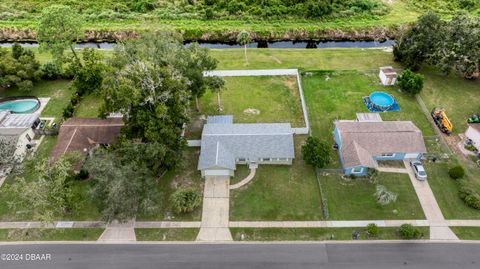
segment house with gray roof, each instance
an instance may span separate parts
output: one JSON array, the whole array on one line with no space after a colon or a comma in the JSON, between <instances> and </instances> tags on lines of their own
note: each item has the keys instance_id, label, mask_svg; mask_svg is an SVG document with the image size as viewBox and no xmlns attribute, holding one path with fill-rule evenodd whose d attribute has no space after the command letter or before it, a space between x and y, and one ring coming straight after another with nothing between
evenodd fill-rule
<instances>
[{"instance_id":1,"label":"house with gray roof","mask_svg":"<svg viewBox=\"0 0 480 269\"><path fill-rule=\"evenodd\" d=\"M198 168L201 172L202 176L233 176L237 164L246 164L252 166L259 164L278 164L291 165L294 158L294 151L293 132L290 123L252 124L243 124L233 123L233 116L215 116L207 118L207 122L204 126L201 141L201 150Z\"/></svg>"},{"instance_id":2,"label":"house with gray roof","mask_svg":"<svg viewBox=\"0 0 480 269\"><path fill-rule=\"evenodd\" d=\"M334 136L338 149L343 170L345 175L350 175L363 176L367 174L369 168L378 168L378 161L385 160L419 159L426 151L422 133L411 121L343 121L335 121Z\"/></svg>"},{"instance_id":3,"label":"house with gray roof","mask_svg":"<svg viewBox=\"0 0 480 269\"><path fill-rule=\"evenodd\" d=\"M31 142L34 137L34 133L33 129L38 125L39 121L39 115L34 113L18 114L12 113L7 110L0 110L0 139L7 142L15 145L13 154L18 160L22 160L26 153L27 149L31 143Z\"/></svg>"}]
</instances>

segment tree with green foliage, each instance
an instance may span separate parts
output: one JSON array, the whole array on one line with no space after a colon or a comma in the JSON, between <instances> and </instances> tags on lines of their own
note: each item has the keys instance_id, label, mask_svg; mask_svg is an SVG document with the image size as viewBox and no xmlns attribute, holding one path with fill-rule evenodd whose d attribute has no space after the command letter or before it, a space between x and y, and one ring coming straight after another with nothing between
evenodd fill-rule
<instances>
[{"instance_id":1,"label":"tree with green foliage","mask_svg":"<svg viewBox=\"0 0 480 269\"><path fill-rule=\"evenodd\" d=\"M168 32L160 32L150 33L146 32L139 39L131 40L120 45L115 49L114 54L109 63L110 69L103 83L103 94L105 103L101 110L104 115L110 112L120 112L124 114L125 127L122 131L127 139L140 141L144 143L157 143L164 146L165 154L164 163L159 164L167 169L173 168L182 158L182 151L186 144L185 139L180 136L184 126L189 120L188 112L191 100L202 95L206 88L213 88L222 86L218 79L213 77L205 78L203 72L216 67L216 61L209 56L207 50L200 49L196 44L193 48L184 48L181 38L176 33Z\"/></svg>"},{"instance_id":2,"label":"tree with green foliage","mask_svg":"<svg viewBox=\"0 0 480 269\"><path fill-rule=\"evenodd\" d=\"M302 147L302 154L303 158L307 164L311 165L317 168L323 168L327 166L330 162L331 158L330 157L330 149L329 144L325 141L320 140L318 137L311 136L307 138L306 143Z\"/></svg>"},{"instance_id":3,"label":"tree with green foliage","mask_svg":"<svg viewBox=\"0 0 480 269\"><path fill-rule=\"evenodd\" d=\"M103 62L103 58L101 54L95 49L88 48L83 50L82 58L83 60L83 65L76 64L70 66L81 66L73 71L75 75L74 74L73 86L78 94L80 96L94 92L99 93L101 88L104 77L104 73L106 68Z\"/></svg>"},{"instance_id":4,"label":"tree with green foliage","mask_svg":"<svg viewBox=\"0 0 480 269\"><path fill-rule=\"evenodd\" d=\"M75 43L82 39L83 35L82 25L83 23L80 16L71 7L63 5L52 5L45 8L41 14L37 29L37 40L40 45L40 50L49 51L58 63L63 63L64 59L64 51L69 48L77 62L81 64L79 57L74 49Z\"/></svg>"},{"instance_id":5,"label":"tree with green foliage","mask_svg":"<svg viewBox=\"0 0 480 269\"><path fill-rule=\"evenodd\" d=\"M376 187L376 191L374 195L378 204L382 206L384 206L394 202L397 200L397 194L396 194L392 192L388 191L386 187L382 185L377 185Z\"/></svg>"},{"instance_id":6,"label":"tree with green foliage","mask_svg":"<svg viewBox=\"0 0 480 269\"><path fill-rule=\"evenodd\" d=\"M12 193L19 198L9 202L9 207L15 210L26 208L31 210L33 220L39 220L46 223L51 223L59 216L71 213L76 207L77 198L71 186L72 181L74 177L73 169L73 165L79 158L75 155L61 157L53 163L49 163L47 159L37 161L35 168L35 177L32 182L23 177L15 180L15 184L7 185L8 191Z\"/></svg>"},{"instance_id":7,"label":"tree with green foliage","mask_svg":"<svg viewBox=\"0 0 480 269\"><path fill-rule=\"evenodd\" d=\"M461 75L465 78L470 79L480 76L480 48L480 21L478 18L469 16L464 14L456 16L450 21L445 24L444 31L441 39L437 44L437 48L431 55L430 62L436 66L445 74L449 74L452 70L456 70Z\"/></svg>"},{"instance_id":8,"label":"tree with green foliage","mask_svg":"<svg viewBox=\"0 0 480 269\"><path fill-rule=\"evenodd\" d=\"M170 199L173 207L177 213L188 213L194 211L201 203L202 199L200 194L195 190L191 188L185 188L181 187L172 194L171 199Z\"/></svg>"},{"instance_id":9,"label":"tree with green foliage","mask_svg":"<svg viewBox=\"0 0 480 269\"><path fill-rule=\"evenodd\" d=\"M93 182L93 186L91 193L105 221L110 222L117 220L121 222L127 221L135 218L139 213L148 214L152 212L157 208L155 203L159 195L156 188L153 173L144 163L134 161L142 157L131 155L125 155L115 150L111 151L99 148L88 158L84 167L88 172Z\"/></svg>"},{"instance_id":10,"label":"tree with green foliage","mask_svg":"<svg viewBox=\"0 0 480 269\"><path fill-rule=\"evenodd\" d=\"M413 70L418 70L423 62L434 65L445 74L449 74L454 69L465 78L470 79L475 78L480 76L480 50L475 48L480 47L480 22L478 18L462 14L455 16L451 21L444 21L435 13L430 12L420 17L413 27L407 31L398 39L393 51L395 60L403 63L409 68Z\"/></svg>"},{"instance_id":11,"label":"tree with green foliage","mask_svg":"<svg viewBox=\"0 0 480 269\"><path fill-rule=\"evenodd\" d=\"M436 50L438 43L444 38L444 28L445 24L437 14L432 12L428 12L420 17L415 25L400 36L393 48L394 59L403 63L408 68L415 71L419 69L422 63L429 59L430 55Z\"/></svg>"},{"instance_id":12,"label":"tree with green foliage","mask_svg":"<svg viewBox=\"0 0 480 269\"><path fill-rule=\"evenodd\" d=\"M244 46L244 50L245 62L247 66L248 64L247 50L247 46L252 40L250 34L248 31L242 30L237 36L237 43L243 46Z\"/></svg>"},{"instance_id":13,"label":"tree with green foliage","mask_svg":"<svg viewBox=\"0 0 480 269\"><path fill-rule=\"evenodd\" d=\"M420 74L413 73L410 69L406 69L399 77L397 83L400 88L404 91L410 94L415 95L420 93L423 88L424 81L424 77Z\"/></svg>"},{"instance_id":14,"label":"tree with green foliage","mask_svg":"<svg viewBox=\"0 0 480 269\"><path fill-rule=\"evenodd\" d=\"M0 48L0 87L5 89L13 87L17 87L19 90L27 92L33 89L33 82L38 81L42 75L40 68L40 63L35 58L35 56L31 50L27 50L23 48L18 44L14 44L9 52L8 49Z\"/></svg>"},{"instance_id":15,"label":"tree with green foliage","mask_svg":"<svg viewBox=\"0 0 480 269\"><path fill-rule=\"evenodd\" d=\"M210 89L215 92L220 91L223 87L224 83L222 78L218 77L205 77L202 72L216 69L218 62L218 60L209 55L209 49L200 47L198 43L195 42L186 48L178 48L178 56L173 63L187 79L188 87L192 96L195 100L196 110L200 111L199 103L198 99L205 93L206 89Z\"/></svg>"}]
</instances>

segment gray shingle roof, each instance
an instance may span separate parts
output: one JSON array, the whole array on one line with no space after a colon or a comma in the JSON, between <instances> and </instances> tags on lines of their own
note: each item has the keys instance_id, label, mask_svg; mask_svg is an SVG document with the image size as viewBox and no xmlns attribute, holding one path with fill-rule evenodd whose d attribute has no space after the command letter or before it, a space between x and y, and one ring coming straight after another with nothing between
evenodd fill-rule
<instances>
[{"instance_id":1,"label":"gray shingle roof","mask_svg":"<svg viewBox=\"0 0 480 269\"><path fill-rule=\"evenodd\" d=\"M361 165L372 167L375 163L371 157L380 155L386 153L425 153L426 149L421 131L410 121L395 121L373 122L364 122L338 121L334 123L339 132L342 145L341 151L344 161L344 166L349 167Z\"/></svg>"},{"instance_id":2,"label":"gray shingle roof","mask_svg":"<svg viewBox=\"0 0 480 269\"><path fill-rule=\"evenodd\" d=\"M216 167L222 168L235 169L236 158L247 158L251 160L256 160L262 158L294 158L294 150L293 135L291 125L287 123L269 124L211 124L207 123L204 127L202 135L201 150L200 158L198 166L199 170Z\"/></svg>"},{"instance_id":3,"label":"gray shingle roof","mask_svg":"<svg viewBox=\"0 0 480 269\"><path fill-rule=\"evenodd\" d=\"M208 116L207 121L208 124L232 124L233 122L233 116L231 115L227 115L223 116Z\"/></svg>"}]
</instances>

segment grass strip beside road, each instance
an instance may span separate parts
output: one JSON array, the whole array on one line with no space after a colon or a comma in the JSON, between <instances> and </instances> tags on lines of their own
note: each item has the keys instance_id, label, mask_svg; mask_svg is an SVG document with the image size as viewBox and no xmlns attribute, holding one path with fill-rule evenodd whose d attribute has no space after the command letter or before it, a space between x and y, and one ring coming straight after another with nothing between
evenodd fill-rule
<instances>
[{"instance_id":1,"label":"grass strip beside road","mask_svg":"<svg viewBox=\"0 0 480 269\"><path fill-rule=\"evenodd\" d=\"M62 229L54 228L56 229L48 228L43 229L37 228L30 229L0 229L0 241L96 241L100 236L104 230L103 228L68 228Z\"/></svg>"},{"instance_id":2,"label":"grass strip beside road","mask_svg":"<svg viewBox=\"0 0 480 269\"><path fill-rule=\"evenodd\" d=\"M194 241L199 231L199 228L136 228L135 231L137 241Z\"/></svg>"},{"instance_id":3,"label":"grass strip beside road","mask_svg":"<svg viewBox=\"0 0 480 269\"><path fill-rule=\"evenodd\" d=\"M347 228L230 228L234 241L312 241L335 240L352 240L352 234L355 230L360 233L358 240L393 240L402 239L398 231L399 227L391 227L379 228L379 233L376 237L372 237L367 234L365 227L351 227ZM423 239L429 238L429 227L417 227L423 235Z\"/></svg>"}]
</instances>

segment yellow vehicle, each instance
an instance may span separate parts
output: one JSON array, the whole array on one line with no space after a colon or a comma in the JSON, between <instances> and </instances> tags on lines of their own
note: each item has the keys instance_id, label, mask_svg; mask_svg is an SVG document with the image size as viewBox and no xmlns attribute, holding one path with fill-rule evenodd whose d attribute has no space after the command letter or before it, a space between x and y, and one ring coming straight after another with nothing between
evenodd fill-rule
<instances>
[{"instance_id":1,"label":"yellow vehicle","mask_svg":"<svg viewBox=\"0 0 480 269\"><path fill-rule=\"evenodd\" d=\"M445 111L444 109L434 108L431 113L433 119L435 123L439 128L440 130L448 135L452 134L453 129L453 125L447 116Z\"/></svg>"}]
</instances>

